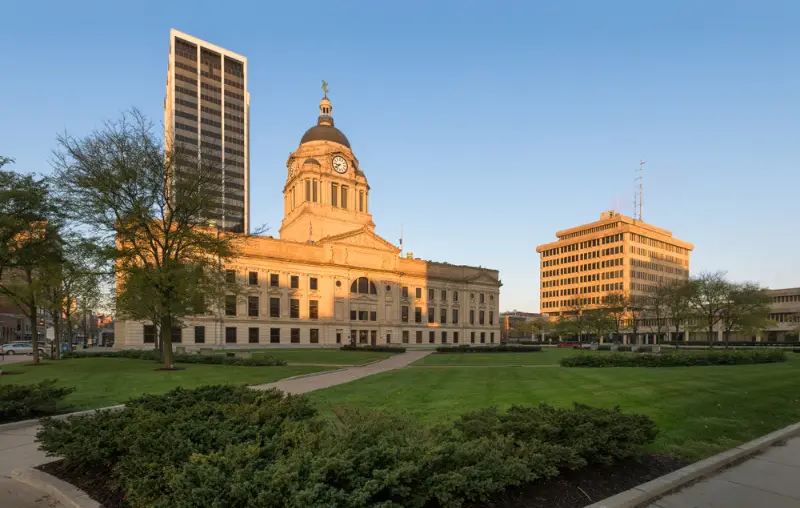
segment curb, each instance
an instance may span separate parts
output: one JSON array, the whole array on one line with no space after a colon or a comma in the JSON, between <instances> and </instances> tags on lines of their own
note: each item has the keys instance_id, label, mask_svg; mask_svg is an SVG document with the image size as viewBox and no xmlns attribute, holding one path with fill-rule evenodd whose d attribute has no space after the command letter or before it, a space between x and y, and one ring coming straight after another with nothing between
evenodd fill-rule
<instances>
[{"instance_id":1,"label":"curb","mask_svg":"<svg viewBox=\"0 0 800 508\"><path fill-rule=\"evenodd\" d=\"M110 410L120 410L126 406L123 404L112 406L63 414L46 417L42 417L37 419L24 420L0 425L0 433L36 425L40 425L40 420L47 418L55 420L65 420L72 417L92 414L99 411Z\"/></svg>"},{"instance_id":2,"label":"curb","mask_svg":"<svg viewBox=\"0 0 800 508\"><path fill-rule=\"evenodd\" d=\"M635 508L650 502L693 481L710 475L730 464L758 453L768 448L777 442L784 440L800 432L800 422L783 428L754 440L685 467L593 504L584 508Z\"/></svg>"},{"instance_id":3,"label":"curb","mask_svg":"<svg viewBox=\"0 0 800 508\"><path fill-rule=\"evenodd\" d=\"M12 479L28 485L53 497L66 506L70 508L102 508L101 504L91 499L86 493L70 484L44 472L29 467L12 471Z\"/></svg>"}]
</instances>

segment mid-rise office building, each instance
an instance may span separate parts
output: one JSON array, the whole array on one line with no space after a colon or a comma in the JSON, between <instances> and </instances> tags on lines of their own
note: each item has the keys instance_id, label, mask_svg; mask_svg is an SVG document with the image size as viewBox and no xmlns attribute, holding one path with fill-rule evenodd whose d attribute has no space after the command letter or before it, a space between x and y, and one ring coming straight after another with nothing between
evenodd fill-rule
<instances>
[{"instance_id":1,"label":"mid-rise office building","mask_svg":"<svg viewBox=\"0 0 800 508\"><path fill-rule=\"evenodd\" d=\"M670 231L610 211L603 213L598 221L556 232L557 241L538 246L537 251L540 255L540 294L541 310L553 316L602 305L604 297L612 293L625 294L635 303L640 301L660 283L689 279L689 256L694 247L691 243L674 238Z\"/></svg>"},{"instance_id":2,"label":"mid-rise office building","mask_svg":"<svg viewBox=\"0 0 800 508\"><path fill-rule=\"evenodd\" d=\"M165 133L167 146L179 151L190 160L199 156L209 160L211 167L219 168L222 207L219 217L212 217L226 231L249 232L249 108L250 98L247 86L247 61L245 57L173 29L170 33L170 49L165 104ZM200 170L200 165L181 169L185 171Z\"/></svg>"}]
</instances>

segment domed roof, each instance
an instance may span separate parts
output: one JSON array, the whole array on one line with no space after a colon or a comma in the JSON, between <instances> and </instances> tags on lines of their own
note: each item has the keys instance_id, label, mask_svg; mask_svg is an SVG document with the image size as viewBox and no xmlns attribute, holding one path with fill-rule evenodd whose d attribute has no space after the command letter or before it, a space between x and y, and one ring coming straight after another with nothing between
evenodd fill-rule
<instances>
[{"instance_id":1,"label":"domed roof","mask_svg":"<svg viewBox=\"0 0 800 508\"><path fill-rule=\"evenodd\" d=\"M313 141L328 141L335 142L350 148L350 143L346 136L338 129L332 125L328 125L320 124L321 125L316 125L307 130L301 139L300 144Z\"/></svg>"}]
</instances>

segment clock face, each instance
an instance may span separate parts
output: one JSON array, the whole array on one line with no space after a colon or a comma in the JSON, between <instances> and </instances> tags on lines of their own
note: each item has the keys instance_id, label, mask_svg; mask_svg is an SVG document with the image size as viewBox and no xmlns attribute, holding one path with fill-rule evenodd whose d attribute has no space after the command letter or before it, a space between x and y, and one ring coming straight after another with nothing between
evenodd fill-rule
<instances>
[{"instance_id":1,"label":"clock face","mask_svg":"<svg viewBox=\"0 0 800 508\"><path fill-rule=\"evenodd\" d=\"M295 173L296 162L294 160L290 162L289 167L289 174L290 178L293 177L294 177Z\"/></svg>"},{"instance_id":2,"label":"clock face","mask_svg":"<svg viewBox=\"0 0 800 508\"><path fill-rule=\"evenodd\" d=\"M342 156L337 156L333 158L332 163L333 168L337 173L344 174L347 170L348 166L346 161Z\"/></svg>"}]
</instances>

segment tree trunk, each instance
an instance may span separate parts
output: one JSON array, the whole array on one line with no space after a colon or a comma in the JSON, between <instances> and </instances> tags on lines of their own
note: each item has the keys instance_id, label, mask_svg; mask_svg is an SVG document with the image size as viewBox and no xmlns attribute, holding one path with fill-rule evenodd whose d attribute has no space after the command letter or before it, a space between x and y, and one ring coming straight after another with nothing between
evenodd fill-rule
<instances>
[{"instance_id":1,"label":"tree trunk","mask_svg":"<svg viewBox=\"0 0 800 508\"><path fill-rule=\"evenodd\" d=\"M675 346L677 350L679 348L680 338L680 333L679 329L680 325L676 321L675 330Z\"/></svg>"},{"instance_id":2,"label":"tree trunk","mask_svg":"<svg viewBox=\"0 0 800 508\"><path fill-rule=\"evenodd\" d=\"M60 317L57 313L54 317L54 338L53 345L54 343L53 359L59 360L61 357L61 322Z\"/></svg>"},{"instance_id":3,"label":"tree trunk","mask_svg":"<svg viewBox=\"0 0 800 508\"><path fill-rule=\"evenodd\" d=\"M35 301L31 300L28 305L30 313L31 336L32 340L33 356L33 365L39 365L40 361L38 346L38 322L37 309Z\"/></svg>"},{"instance_id":4,"label":"tree trunk","mask_svg":"<svg viewBox=\"0 0 800 508\"><path fill-rule=\"evenodd\" d=\"M709 325L709 347L712 348L713 348L714 335L713 330L713 323L710 322Z\"/></svg>"},{"instance_id":5,"label":"tree trunk","mask_svg":"<svg viewBox=\"0 0 800 508\"><path fill-rule=\"evenodd\" d=\"M160 335L161 339L162 355L163 364L165 369L173 369L172 356L171 333L172 325L171 316L167 315L161 318Z\"/></svg>"}]
</instances>

